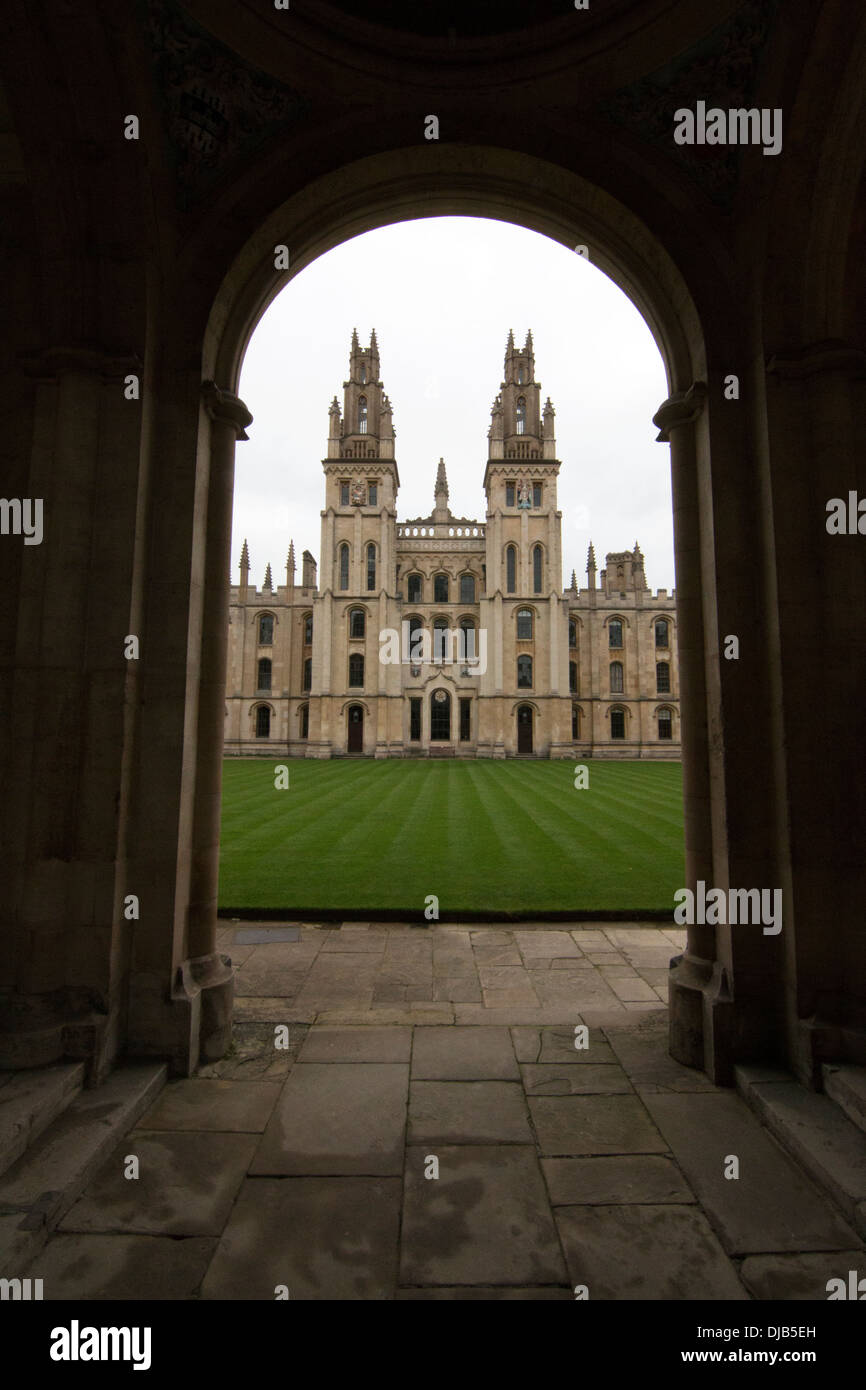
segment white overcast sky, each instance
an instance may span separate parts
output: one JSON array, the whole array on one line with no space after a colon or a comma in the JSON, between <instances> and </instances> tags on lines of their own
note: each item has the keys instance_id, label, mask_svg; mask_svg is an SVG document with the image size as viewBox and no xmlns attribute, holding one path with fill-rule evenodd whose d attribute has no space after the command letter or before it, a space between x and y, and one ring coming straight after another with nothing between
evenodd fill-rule
<instances>
[{"instance_id":1,"label":"white overcast sky","mask_svg":"<svg viewBox=\"0 0 866 1390\"><path fill-rule=\"evenodd\" d=\"M321 567L320 544L329 402L336 393L342 410L352 328L366 347L373 326L379 343L381 377L392 404L399 474L398 519L430 515L438 458L445 457L453 514L484 520L483 482L491 404L500 387L508 330L522 346L528 327L533 331L537 379L555 407L565 586L574 567L580 588L585 587L587 543L593 541L600 570L606 553L642 545L649 587L674 589L669 446L656 443L652 416L667 395L664 365L647 325L626 296L590 262L548 238L511 224L481 218L439 217L390 225L345 242L300 272L270 306L254 333L243 364L239 393L254 416L248 441L237 446L232 551L232 583L237 583L241 543L248 538L252 579L259 588L270 561L275 584L284 584L289 539L294 538L299 584L301 553L309 548Z\"/></svg>"}]
</instances>

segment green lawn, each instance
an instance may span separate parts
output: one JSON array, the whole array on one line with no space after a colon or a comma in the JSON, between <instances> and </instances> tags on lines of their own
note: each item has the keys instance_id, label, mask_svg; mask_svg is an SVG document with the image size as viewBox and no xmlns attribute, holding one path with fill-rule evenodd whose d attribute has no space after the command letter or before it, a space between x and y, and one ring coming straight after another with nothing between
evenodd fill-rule
<instances>
[{"instance_id":1,"label":"green lawn","mask_svg":"<svg viewBox=\"0 0 866 1390\"><path fill-rule=\"evenodd\" d=\"M288 760L290 787L274 789L275 759L228 760L224 762L220 911L269 909L297 917L329 909L354 916L392 912L422 917L426 895L438 895L441 921L469 915L570 913L671 914L674 893L684 882L681 764L601 761L589 764L589 789L576 790L573 761Z\"/></svg>"}]
</instances>

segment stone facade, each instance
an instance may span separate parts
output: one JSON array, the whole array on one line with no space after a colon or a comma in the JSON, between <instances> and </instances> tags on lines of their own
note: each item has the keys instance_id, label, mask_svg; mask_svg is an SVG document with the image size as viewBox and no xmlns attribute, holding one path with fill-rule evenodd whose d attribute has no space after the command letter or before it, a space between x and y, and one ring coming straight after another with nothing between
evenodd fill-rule
<instances>
[{"instance_id":1,"label":"stone facade","mask_svg":"<svg viewBox=\"0 0 866 1390\"><path fill-rule=\"evenodd\" d=\"M431 516L397 521L398 474L390 403L383 389L375 331L367 349L353 336L342 413L335 397L331 407L321 545L323 572L319 586L315 559L305 550L298 585L294 549L290 545L285 584L274 588L269 564L261 591L250 585L246 542L241 557L241 583L230 590L225 753L323 757L350 754L394 756L679 758L680 742L675 595L648 589L640 549L609 554L597 588L594 549L588 549L587 588L563 587L553 405L541 400L530 333L521 350L509 334L503 382L493 406L484 483L487 506L484 522L452 515L444 460L438 465Z\"/></svg>"}]
</instances>

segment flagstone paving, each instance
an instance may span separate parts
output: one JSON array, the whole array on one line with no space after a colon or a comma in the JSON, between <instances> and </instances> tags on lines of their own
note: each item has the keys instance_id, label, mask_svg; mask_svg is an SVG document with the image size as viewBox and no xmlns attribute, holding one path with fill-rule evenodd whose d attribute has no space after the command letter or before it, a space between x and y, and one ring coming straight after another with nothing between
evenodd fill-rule
<instances>
[{"instance_id":1,"label":"flagstone paving","mask_svg":"<svg viewBox=\"0 0 866 1390\"><path fill-rule=\"evenodd\" d=\"M245 944L234 946L234 925L221 926L218 945L237 966L234 1036L229 1054L191 1079L171 1082L76 1202L27 1274L44 1279L44 1298L376 1300L572 1300L585 1289L589 1299L826 1299L826 1279L866 1270L864 1243L737 1095L674 1061L667 1052L666 967L686 941L680 930L629 923L418 926L371 922L332 927L300 924L295 941L267 923L245 924ZM725 1176L730 1155L739 1158L739 1177Z\"/></svg>"}]
</instances>

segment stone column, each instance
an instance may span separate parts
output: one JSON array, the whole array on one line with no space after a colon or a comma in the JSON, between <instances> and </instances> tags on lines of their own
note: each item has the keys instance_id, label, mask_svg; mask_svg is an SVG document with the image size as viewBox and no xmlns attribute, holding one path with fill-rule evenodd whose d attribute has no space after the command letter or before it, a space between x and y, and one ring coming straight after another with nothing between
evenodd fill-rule
<instances>
[{"instance_id":1,"label":"stone column","mask_svg":"<svg viewBox=\"0 0 866 1390\"><path fill-rule=\"evenodd\" d=\"M684 885L694 892L697 879L713 884L713 847L711 807L700 536L701 536L696 424L706 401L706 384L697 381L685 392L676 394L663 403L654 417L659 442L670 442L671 456L681 711L686 879ZM678 1060L688 1065L704 1068L704 992L712 976L716 954L714 926L690 925L686 949L670 973L670 1053Z\"/></svg>"},{"instance_id":2,"label":"stone column","mask_svg":"<svg viewBox=\"0 0 866 1390\"><path fill-rule=\"evenodd\" d=\"M198 727L187 947L189 968L203 995L199 1054L204 1062L222 1056L230 1042L233 977L227 958L216 951L216 944L224 716L228 626L230 557L235 441L245 439L252 416L240 399L207 380L201 388L205 409L210 419L210 462L204 566L204 594L198 704Z\"/></svg>"}]
</instances>

